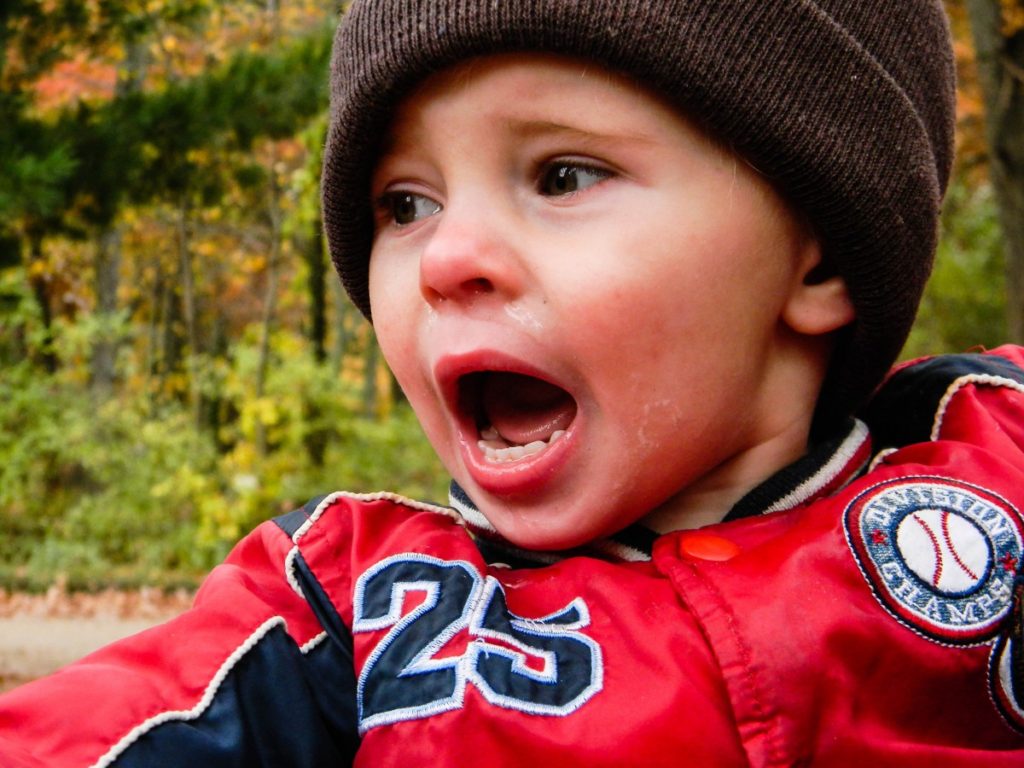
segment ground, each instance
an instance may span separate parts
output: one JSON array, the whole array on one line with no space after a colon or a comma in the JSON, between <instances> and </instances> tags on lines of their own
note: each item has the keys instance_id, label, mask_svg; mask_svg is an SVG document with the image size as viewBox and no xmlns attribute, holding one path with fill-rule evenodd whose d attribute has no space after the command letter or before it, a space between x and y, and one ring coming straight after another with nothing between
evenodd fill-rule
<instances>
[{"instance_id":1,"label":"ground","mask_svg":"<svg viewBox=\"0 0 1024 768\"><path fill-rule=\"evenodd\" d=\"M192 596L184 590L168 594L158 589L147 588L131 591L108 590L93 594L67 593L59 583L40 596L0 590L0 692L47 674L111 642L172 618L189 606Z\"/></svg>"}]
</instances>

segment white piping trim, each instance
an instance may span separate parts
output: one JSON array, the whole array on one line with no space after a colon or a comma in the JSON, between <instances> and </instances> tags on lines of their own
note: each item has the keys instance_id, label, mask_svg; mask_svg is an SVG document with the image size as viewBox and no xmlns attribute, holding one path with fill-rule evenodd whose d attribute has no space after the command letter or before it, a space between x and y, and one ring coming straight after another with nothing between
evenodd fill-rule
<instances>
[{"instance_id":1,"label":"white piping trim","mask_svg":"<svg viewBox=\"0 0 1024 768\"><path fill-rule=\"evenodd\" d=\"M811 498L839 476L869 437L869 430L865 423L857 418L849 434L826 464L792 491L763 510L765 514L790 509Z\"/></svg>"},{"instance_id":2,"label":"white piping trim","mask_svg":"<svg viewBox=\"0 0 1024 768\"><path fill-rule=\"evenodd\" d=\"M219 688L233 668L270 630L279 625L284 627L285 621L281 616L274 616L266 621L255 631L226 659L208 684L199 702L192 709L163 712L150 718L133 728L102 756L90 768L105 768L111 764L136 741L157 726L175 720L188 721L197 719L211 704Z\"/></svg>"},{"instance_id":3,"label":"white piping trim","mask_svg":"<svg viewBox=\"0 0 1024 768\"><path fill-rule=\"evenodd\" d=\"M610 539L605 539L592 542L590 546L594 549L611 555L621 560L629 562L646 562L652 559L650 555L641 550L626 544Z\"/></svg>"},{"instance_id":4,"label":"white piping trim","mask_svg":"<svg viewBox=\"0 0 1024 768\"><path fill-rule=\"evenodd\" d=\"M461 516L450 508L413 500L391 492L360 493L344 492L336 492L325 496L303 523L291 537L293 546L286 555L284 563L285 577L291 587L300 597L305 598L294 572L294 562L299 553L298 542L303 537L322 515L327 508L342 498L366 503L383 500L387 500L415 510L438 513L450 518L460 525L465 524Z\"/></svg>"},{"instance_id":5,"label":"white piping trim","mask_svg":"<svg viewBox=\"0 0 1024 768\"><path fill-rule=\"evenodd\" d=\"M302 654L307 654L323 642L328 636L327 631L322 631L302 645L299 649Z\"/></svg>"},{"instance_id":6,"label":"white piping trim","mask_svg":"<svg viewBox=\"0 0 1024 768\"><path fill-rule=\"evenodd\" d=\"M868 471L869 475L871 473L892 454L896 453L900 449L892 447L894 448L887 448L880 451L878 453L872 460L869 466Z\"/></svg>"},{"instance_id":7,"label":"white piping trim","mask_svg":"<svg viewBox=\"0 0 1024 768\"><path fill-rule=\"evenodd\" d=\"M934 441L939 439L943 420L947 409L952 399L958 391L969 384L1007 387L1020 393L1024 394L1024 385L1010 378L988 374L967 374L954 380L948 388L940 401L937 409L930 436L930 440Z\"/></svg>"},{"instance_id":8,"label":"white piping trim","mask_svg":"<svg viewBox=\"0 0 1024 768\"><path fill-rule=\"evenodd\" d=\"M294 561L299 552L297 546L293 546L286 555L284 565L286 579L293 590L302 600L307 600L295 575Z\"/></svg>"},{"instance_id":9,"label":"white piping trim","mask_svg":"<svg viewBox=\"0 0 1024 768\"><path fill-rule=\"evenodd\" d=\"M487 518L476 508L466 504L452 494L449 496L449 503L464 519L468 523L473 527L493 533L497 533L497 531Z\"/></svg>"}]
</instances>

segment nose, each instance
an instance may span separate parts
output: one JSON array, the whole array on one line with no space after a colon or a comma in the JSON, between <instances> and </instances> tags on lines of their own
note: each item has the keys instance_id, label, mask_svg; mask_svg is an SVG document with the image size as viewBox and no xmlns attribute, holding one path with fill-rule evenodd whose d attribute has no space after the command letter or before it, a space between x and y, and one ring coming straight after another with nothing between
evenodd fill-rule
<instances>
[{"instance_id":1,"label":"nose","mask_svg":"<svg viewBox=\"0 0 1024 768\"><path fill-rule=\"evenodd\" d=\"M420 257L420 290L425 300L436 308L445 303L463 306L492 302L503 303L514 299L522 290L524 277L522 265L516 255L509 229L500 222L501 212L487 206L463 206L449 199L449 205L440 212L433 232Z\"/></svg>"}]
</instances>

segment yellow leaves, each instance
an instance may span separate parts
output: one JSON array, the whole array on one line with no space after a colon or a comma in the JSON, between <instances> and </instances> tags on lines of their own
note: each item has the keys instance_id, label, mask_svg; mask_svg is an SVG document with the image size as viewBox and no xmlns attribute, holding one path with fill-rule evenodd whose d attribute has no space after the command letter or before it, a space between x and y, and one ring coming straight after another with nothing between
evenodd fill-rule
<instances>
[{"instance_id":1,"label":"yellow leaves","mask_svg":"<svg viewBox=\"0 0 1024 768\"><path fill-rule=\"evenodd\" d=\"M261 254L251 254L244 258L241 265L242 269L247 272L253 274L261 272L265 270L267 266L267 259L265 255Z\"/></svg>"},{"instance_id":2,"label":"yellow leaves","mask_svg":"<svg viewBox=\"0 0 1024 768\"><path fill-rule=\"evenodd\" d=\"M232 513L232 507L224 496L217 495L201 499L199 503L199 529L197 534L198 542L206 546L210 546L220 542L237 540L241 532L241 526Z\"/></svg>"},{"instance_id":3,"label":"yellow leaves","mask_svg":"<svg viewBox=\"0 0 1024 768\"><path fill-rule=\"evenodd\" d=\"M205 240L197 243L194 248L194 252L198 255L204 257L212 257L216 255L219 250L215 243L209 240Z\"/></svg>"},{"instance_id":4,"label":"yellow leaves","mask_svg":"<svg viewBox=\"0 0 1024 768\"><path fill-rule=\"evenodd\" d=\"M376 405L376 415L379 420L384 421L390 417L394 406L393 385L393 380L383 359L379 359L376 367L374 384L377 392Z\"/></svg>"},{"instance_id":5,"label":"yellow leaves","mask_svg":"<svg viewBox=\"0 0 1024 768\"><path fill-rule=\"evenodd\" d=\"M239 421L242 433L251 436L256 434L258 425L267 428L273 427L280 422L282 415L276 400L268 397L247 399L243 404Z\"/></svg>"},{"instance_id":6,"label":"yellow leaves","mask_svg":"<svg viewBox=\"0 0 1024 768\"><path fill-rule=\"evenodd\" d=\"M1024 29L1024 7L1019 0L1001 0L1001 4L1003 24L1003 34L1007 37L1011 37Z\"/></svg>"},{"instance_id":7,"label":"yellow leaves","mask_svg":"<svg viewBox=\"0 0 1024 768\"><path fill-rule=\"evenodd\" d=\"M121 41L110 43L106 50L107 56L113 61L119 63L124 61L126 57L126 50L124 45Z\"/></svg>"},{"instance_id":8,"label":"yellow leaves","mask_svg":"<svg viewBox=\"0 0 1024 768\"><path fill-rule=\"evenodd\" d=\"M265 397L257 399L253 402L253 407L251 413L265 426L275 426L280 420L281 415L275 399Z\"/></svg>"},{"instance_id":9,"label":"yellow leaves","mask_svg":"<svg viewBox=\"0 0 1024 768\"><path fill-rule=\"evenodd\" d=\"M210 150L206 147L190 148L186 153L186 159L190 162L199 165L204 166L209 164L211 160L211 155Z\"/></svg>"},{"instance_id":10,"label":"yellow leaves","mask_svg":"<svg viewBox=\"0 0 1024 768\"><path fill-rule=\"evenodd\" d=\"M172 495L186 495L191 496L200 495L209 490L210 480L202 473L197 472L193 467L186 465L181 467L171 476L153 486L150 490L150 495L157 499L166 498Z\"/></svg>"},{"instance_id":11,"label":"yellow leaves","mask_svg":"<svg viewBox=\"0 0 1024 768\"><path fill-rule=\"evenodd\" d=\"M175 393L179 395L183 395L189 392L190 388L190 383L187 373L183 372L176 372L167 374L164 381L165 386L168 392Z\"/></svg>"},{"instance_id":12,"label":"yellow leaves","mask_svg":"<svg viewBox=\"0 0 1024 768\"><path fill-rule=\"evenodd\" d=\"M225 473L232 476L251 474L256 467L259 459L254 443L246 441L240 441L225 459L223 468ZM233 481L232 485L237 485Z\"/></svg>"},{"instance_id":13,"label":"yellow leaves","mask_svg":"<svg viewBox=\"0 0 1024 768\"><path fill-rule=\"evenodd\" d=\"M48 275L49 270L47 265L44 261L38 260L32 260L28 266L28 274L29 278L38 279L43 278Z\"/></svg>"}]
</instances>

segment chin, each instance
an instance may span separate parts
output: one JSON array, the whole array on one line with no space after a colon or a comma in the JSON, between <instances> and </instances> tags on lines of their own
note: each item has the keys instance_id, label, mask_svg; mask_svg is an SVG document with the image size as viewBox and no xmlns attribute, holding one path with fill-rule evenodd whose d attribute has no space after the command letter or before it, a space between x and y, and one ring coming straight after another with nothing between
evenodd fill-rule
<instances>
[{"instance_id":1,"label":"chin","mask_svg":"<svg viewBox=\"0 0 1024 768\"><path fill-rule=\"evenodd\" d=\"M519 548L536 551L552 551L567 550L581 547L613 533L594 524L593 515L588 515L584 520L561 505L540 505L522 506L514 504L495 502L485 498L480 501L481 513L504 540Z\"/></svg>"}]
</instances>

